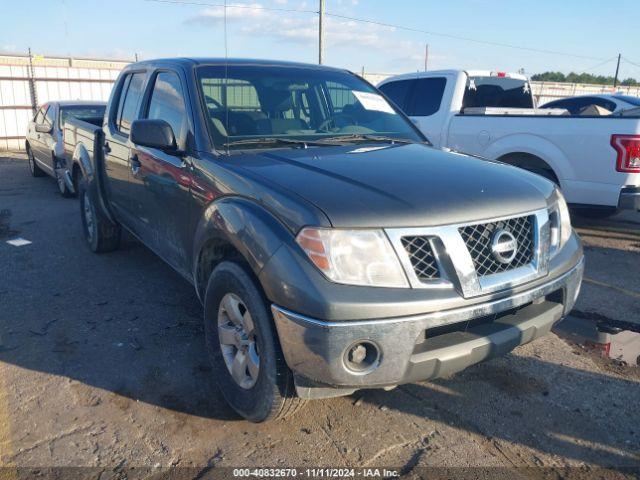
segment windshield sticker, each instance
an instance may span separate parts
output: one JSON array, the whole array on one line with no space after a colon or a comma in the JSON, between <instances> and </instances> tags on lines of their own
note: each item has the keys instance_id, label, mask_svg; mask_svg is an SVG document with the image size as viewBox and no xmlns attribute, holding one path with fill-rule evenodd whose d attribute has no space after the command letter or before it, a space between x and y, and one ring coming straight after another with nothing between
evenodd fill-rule
<instances>
[{"instance_id":1,"label":"windshield sticker","mask_svg":"<svg viewBox=\"0 0 640 480\"><path fill-rule=\"evenodd\" d=\"M471 78L469 80L468 90L475 91L477 91L476 82L475 84L475 79Z\"/></svg>"},{"instance_id":2,"label":"windshield sticker","mask_svg":"<svg viewBox=\"0 0 640 480\"><path fill-rule=\"evenodd\" d=\"M351 91L357 99L366 110L380 111L386 113L395 114L395 112L386 100L381 96L377 94L373 93L358 91Z\"/></svg>"}]
</instances>

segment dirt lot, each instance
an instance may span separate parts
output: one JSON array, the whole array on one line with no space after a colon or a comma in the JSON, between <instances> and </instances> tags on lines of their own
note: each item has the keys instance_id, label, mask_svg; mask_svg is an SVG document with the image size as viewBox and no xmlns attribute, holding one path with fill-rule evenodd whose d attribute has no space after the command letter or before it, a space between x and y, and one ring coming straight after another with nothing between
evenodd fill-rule
<instances>
[{"instance_id":1,"label":"dirt lot","mask_svg":"<svg viewBox=\"0 0 640 480\"><path fill-rule=\"evenodd\" d=\"M600 361L577 345L551 334L504 357L473 367L449 379L403 386L391 391L363 391L349 397L313 402L290 420L257 425L238 420L215 389L205 355L200 306L192 287L142 245L129 240L121 251L99 256L89 252L82 241L77 200L61 199L51 178L31 178L23 157L0 158L0 210L9 210L3 221L11 227L0 241L0 465L37 467L60 466L89 466L107 469L140 466L236 467L241 466L389 466L408 472L423 466L450 467L481 466L583 468L607 467L619 472L626 467L640 467L640 376L637 368ZM612 221L590 224L583 229L587 258L586 281L576 311L640 322L640 214L631 213ZM19 235L34 243L17 248L4 241Z\"/></svg>"}]
</instances>

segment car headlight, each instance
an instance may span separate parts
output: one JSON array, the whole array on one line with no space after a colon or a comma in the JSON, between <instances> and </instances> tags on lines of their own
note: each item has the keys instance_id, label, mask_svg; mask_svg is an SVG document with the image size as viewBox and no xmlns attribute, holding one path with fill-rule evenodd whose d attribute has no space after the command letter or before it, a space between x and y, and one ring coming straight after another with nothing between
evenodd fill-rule
<instances>
[{"instance_id":1,"label":"car headlight","mask_svg":"<svg viewBox=\"0 0 640 480\"><path fill-rule=\"evenodd\" d=\"M549 212L550 220L550 251L551 256L561 249L568 240L571 234L572 229L569 211L567 204L561 192L557 188L554 193L555 200Z\"/></svg>"},{"instance_id":2,"label":"car headlight","mask_svg":"<svg viewBox=\"0 0 640 480\"><path fill-rule=\"evenodd\" d=\"M407 288L409 284L394 250L385 234L382 230L356 230L317 228L308 227L301 230L296 238L297 242L317 268L321 270L327 278L337 283L366 286Z\"/></svg>"}]
</instances>

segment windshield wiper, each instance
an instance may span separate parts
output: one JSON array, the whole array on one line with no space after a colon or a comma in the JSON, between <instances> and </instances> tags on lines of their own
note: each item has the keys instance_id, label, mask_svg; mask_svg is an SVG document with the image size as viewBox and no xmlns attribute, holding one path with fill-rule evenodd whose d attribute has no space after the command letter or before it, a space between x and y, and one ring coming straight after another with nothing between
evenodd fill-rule
<instances>
[{"instance_id":1,"label":"windshield wiper","mask_svg":"<svg viewBox=\"0 0 640 480\"><path fill-rule=\"evenodd\" d=\"M226 147L250 145L287 145L298 146L306 149L311 145L324 145L326 144L315 141L291 139L290 138L270 137L265 137L261 138L256 138L237 140L222 144Z\"/></svg>"},{"instance_id":2,"label":"windshield wiper","mask_svg":"<svg viewBox=\"0 0 640 480\"><path fill-rule=\"evenodd\" d=\"M346 142L374 142L379 143L402 144L420 143L412 140L381 135L365 134L348 134L346 135L338 135L327 137L323 137L323 139L318 141L329 143L334 143L338 144Z\"/></svg>"}]
</instances>

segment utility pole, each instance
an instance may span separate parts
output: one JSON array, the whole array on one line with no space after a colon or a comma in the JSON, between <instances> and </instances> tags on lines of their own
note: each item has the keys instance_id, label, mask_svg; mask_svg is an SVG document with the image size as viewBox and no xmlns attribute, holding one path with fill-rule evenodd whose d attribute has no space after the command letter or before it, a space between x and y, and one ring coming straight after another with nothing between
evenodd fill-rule
<instances>
[{"instance_id":1,"label":"utility pole","mask_svg":"<svg viewBox=\"0 0 640 480\"><path fill-rule=\"evenodd\" d=\"M614 84L613 88L615 89L617 87L619 70L621 58L621 54L619 52L617 63L615 75L614 80Z\"/></svg>"},{"instance_id":2,"label":"utility pole","mask_svg":"<svg viewBox=\"0 0 640 480\"><path fill-rule=\"evenodd\" d=\"M319 59L318 61L321 66L323 64L324 34L323 28L324 16L325 4L325 0L319 0Z\"/></svg>"},{"instance_id":3,"label":"utility pole","mask_svg":"<svg viewBox=\"0 0 640 480\"><path fill-rule=\"evenodd\" d=\"M426 44L425 51L425 57L424 66L424 70L427 71L428 67L429 46L429 45L430 44Z\"/></svg>"},{"instance_id":4,"label":"utility pole","mask_svg":"<svg viewBox=\"0 0 640 480\"><path fill-rule=\"evenodd\" d=\"M32 111L35 116L35 112L36 113L38 105L36 84L35 81L35 76L33 62L33 57L32 52L30 46L28 49L29 60L28 77L28 84L29 88Z\"/></svg>"}]
</instances>

